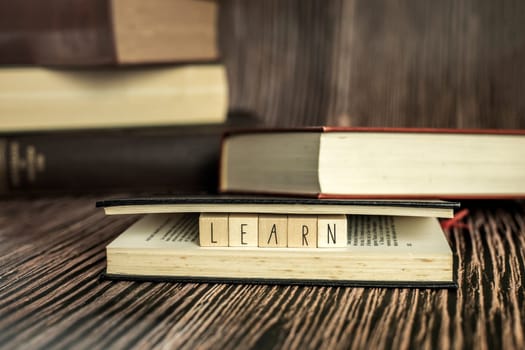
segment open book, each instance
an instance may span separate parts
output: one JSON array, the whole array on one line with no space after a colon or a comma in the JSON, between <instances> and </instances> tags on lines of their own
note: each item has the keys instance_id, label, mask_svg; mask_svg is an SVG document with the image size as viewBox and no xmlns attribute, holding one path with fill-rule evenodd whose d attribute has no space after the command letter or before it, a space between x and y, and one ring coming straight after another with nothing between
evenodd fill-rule
<instances>
[{"instance_id":1,"label":"open book","mask_svg":"<svg viewBox=\"0 0 525 350\"><path fill-rule=\"evenodd\" d=\"M425 217L379 216L347 216L347 245L340 248L309 248L201 247L198 241L198 214L149 214L139 220L107 246L107 277L122 279L171 280L210 282L226 282L292 284L442 287L454 287L453 255L437 219Z\"/></svg>"}]
</instances>

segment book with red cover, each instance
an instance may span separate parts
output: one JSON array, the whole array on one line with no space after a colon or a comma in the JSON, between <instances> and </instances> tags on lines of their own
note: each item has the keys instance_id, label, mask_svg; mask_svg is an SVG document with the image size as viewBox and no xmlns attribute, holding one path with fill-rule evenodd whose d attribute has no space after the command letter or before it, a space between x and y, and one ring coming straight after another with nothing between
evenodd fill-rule
<instances>
[{"instance_id":1,"label":"book with red cover","mask_svg":"<svg viewBox=\"0 0 525 350\"><path fill-rule=\"evenodd\" d=\"M219 191L226 193L260 193L311 196L321 198L438 198L461 199L500 199L525 197L525 130L451 129L411 128L367 128L314 127L291 129L256 129L231 132L224 136L222 148Z\"/></svg>"}]
</instances>

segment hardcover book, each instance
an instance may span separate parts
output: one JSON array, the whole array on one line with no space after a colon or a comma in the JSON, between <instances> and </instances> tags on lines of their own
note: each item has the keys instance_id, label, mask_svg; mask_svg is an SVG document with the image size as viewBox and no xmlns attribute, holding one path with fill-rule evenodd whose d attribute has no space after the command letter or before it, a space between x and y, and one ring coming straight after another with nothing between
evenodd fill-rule
<instances>
[{"instance_id":1,"label":"hardcover book","mask_svg":"<svg viewBox=\"0 0 525 350\"><path fill-rule=\"evenodd\" d=\"M227 82L224 67L218 64L174 66L156 66L128 68L99 69L92 68L79 70L30 67L5 67L0 69L0 132L14 132L43 130L107 128L193 124L220 123L225 121L228 107Z\"/></svg>"},{"instance_id":2,"label":"hardcover book","mask_svg":"<svg viewBox=\"0 0 525 350\"><path fill-rule=\"evenodd\" d=\"M220 188L221 192L262 193L315 196L326 198L514 198L525 197L525 130L476 130L418 129L339 128L316 128L276 130L250 130L231 133L225 136L222 146Z\"/></svg>"},{"instance_id":3,"label":"hardcover book","mask_svg":"<svg viewBox=\"0 0 525 350\"><path fill-rule=\"evenodd\" d=\"M97 191L161 191L171 193L217 193L217 172L222 134L228 125L192 125L166 128L138 128L114 130L64 131L13 134L0 136L0 194L46 192L68 192L83 193Z\"/></svg>"},{"instance_id":4,"label":"hardcover book","mask_svg":"<svg viewBox=\"0 0 525 350\"><path fill-rule=\"evenodd\" d=\"M217 38L217 3L213 1L169 0L45 0L25 0L21 1L0 1L0 64L76 65L131 64L140 64L206 61L218 59Z\"/></svg>"},{"instance_id":5,"label":"hardcover book","mask_svg":"<svg viewBox=\"0 0 525 350\"><path fill-rule=\"evenodd\" d=\"M107 277L116 279L167 280L201 282L263 283L276 284L350 285L412 287L454 287L453 255L437 219L424 217L348 215L348 228L346 246L338 248L269 248L247 247L200 247L198 240L198 214L151 214L145 216L134 224L107 246Z\"/></svg>"},{"instance_id":6,"label":"hardcover book","mask_svg":"<svg viewBox=\"0 0 525 350\"><path fill-rule=\"evenodd\" d=\"M138 214L167 213L250 213L273 214L305 214L309 215L324 214L348 214L409 216L430 217L453 218L454 210L458 208L460 204L455 202L436 200L409 200L339 199L319 199L303 197L282 197L238 195L234 196L220 195L205 195L183 196L158 196L137 198L118 198L103 200L96 203L97 207L103 208L107 215Z\"/></svg>"}]
</instances>

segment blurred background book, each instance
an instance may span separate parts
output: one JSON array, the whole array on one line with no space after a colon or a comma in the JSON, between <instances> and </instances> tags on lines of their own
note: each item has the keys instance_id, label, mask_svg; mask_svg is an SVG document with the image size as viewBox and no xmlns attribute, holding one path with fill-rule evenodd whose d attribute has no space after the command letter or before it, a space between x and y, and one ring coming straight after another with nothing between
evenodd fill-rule
<instances>
[{"instance_id":1,"label":"blurred background book","mask_svg":"<svg viewBox=\"0 0 525 350\"><path fill-rule=\"evenodd\" d=\"M227 108L227 83L224 68L221 64L203 64L199 65L164 65L132 67L93 67L81 69L55 69L36 67L5 67L0 70L0 132L13 132L43 130L134 127L139 126L163 126L214 123L223 123L226 118Z\"/></svg>"},{"instance_id":2,"label":"blurred background book","mask_svg":"<svg viewBox=\"0 0 525 350\"><path fill-rule=\"evenodd\" d=\"M80 65L165 63L216 60L218 56L216 37L217 5L214 1L172 0L49 0L45 1L31 0L10 1L2 0L0 4L0 63L9 64Z\"/></svg>"},{"instance_id":3,"label":"blurred background book","mask_svg":"<svg viewBox=\"0 0 525 350\"><path fill-rule=\"evenodd\" d=\"M217 3L212 1L164 0L142 1L116 0L74 1L54 0L46 2L24 0L19 2L0 1L0 108L0 194L32 193L88 193L100 191L160 191L189 193L214 192L217 186L217 167L222 133L231 126L250 124L252 117L237 112L228 114L228 85L224 66L220 63L217 45Z\"/></svg>"},{"instance_id":4,"label":"blurred background book","mask_svg":"<svg viewBox=\"0 0 525 350\"><path fill-rule=\"evenodd\" d=\"M190 194L213 193L217 191L220 150L223 133L233 127L252 126L256 123L251 116L239 112L230 114L224 123L165 127L115 128L84 130L59 130L53 131L16 133L0 136L0 194L19 194L36 193L43 194L71 192L76 193L130 192L151 191L155 193L167 193Z\"/></svg>"}]
</instances>

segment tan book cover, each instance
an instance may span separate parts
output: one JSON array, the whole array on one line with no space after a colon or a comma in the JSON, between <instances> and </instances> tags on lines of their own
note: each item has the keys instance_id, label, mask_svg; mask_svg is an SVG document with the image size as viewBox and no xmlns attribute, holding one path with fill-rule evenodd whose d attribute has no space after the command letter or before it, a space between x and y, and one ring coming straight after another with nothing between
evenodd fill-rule
<instances>
[{"instance_id":1,"label":"tan book cover","mask_svg":"<svg viewBox=\"0 0 525 350\"><path fill-rule=\"evenodd\" d=\"M204 64L206 65L161 66L109 69L92 68L79 70L69 69L54 69L35 67L7 67L0 70L0 132L43 130L105 128L218 123L226 121L228 98L227 80L224 67L219 64Z\"/></svg>"}]
</instances>

